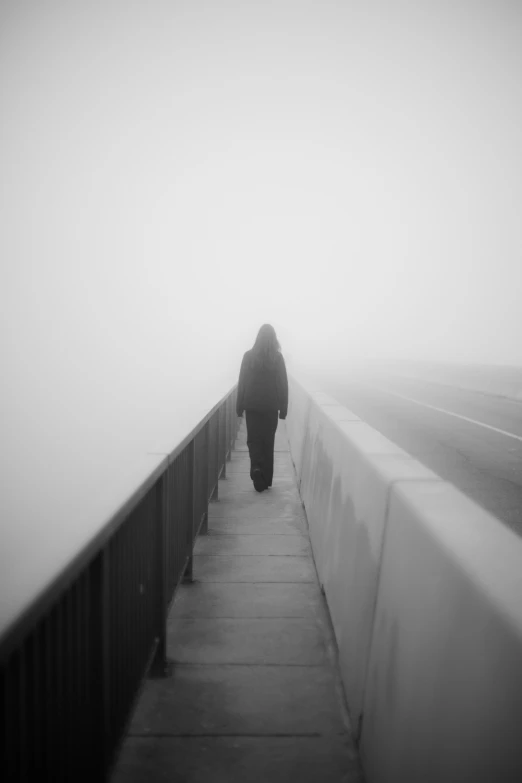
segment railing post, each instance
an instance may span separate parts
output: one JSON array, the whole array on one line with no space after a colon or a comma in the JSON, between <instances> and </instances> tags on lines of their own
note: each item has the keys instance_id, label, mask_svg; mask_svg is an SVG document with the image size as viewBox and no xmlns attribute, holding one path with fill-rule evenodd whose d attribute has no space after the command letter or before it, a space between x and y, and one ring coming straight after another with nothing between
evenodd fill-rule
<instances>
[{"instance_id":1,"label":"railing post","mask_svg":"<svg viewBox=\"0 0 522 783\"><path fill-rule=\"evenodd\" d=\"M157 678L166 676L167 672L166 632L167 608L167 534L168 518L170 510L170 462L167 458L167 466L162 476L158 481L156 487L156 509L155 518L157 547L156 548L156 615L155 619L156 633L156 648L150 670L150 676Z\"/></svg>"},{"instance_id":2,"label":"railing post","mask_svg":"<svg viewBox=\"0 0 522 783\"><path fill-rule=\"evenodd\" d=\"M220 471L220 463L221 455L220 451L221 431L221 420L220 409L219 407L215 414L216 421L215 432L216 443L215 444L215 477L216 481L215 488L215 496L214 500L218 500L218 486Z\"/></svg>"},{"instance_id":3,"label":"railing post","mask_svg":"<svg viewBox=\"0 0 522 783\"><path fill-rule=\"evenodd\" d=\"M232 427L233 417L232 398L231 394L227 399L227 421L226 444L226 450L227 448L226 457L227 461L231 461L232 451Z\"/></svg>"},{"instance_id":4,"label":"railing post","mask_svg":"<svg viewBox=\"0 0 522 783\"><path fill-rule=\"evenodd\" d=\"M191 583L193 580L193 558L194 536L194 531L196 527L197 498L196 497L197 490L196 473L196 459L195 440L194 438L188 446L189 452L189 458L190 466L188 486L187 490L190 500L189 518L186 527L186 544L189 554L186 566L183 575L183 583Z\"/></svg>"},{"instance_id":5,"label":"railing post","mask_svg":"<svg viewBox=\"0 0 522 783\"><path fill-rule=\"evenodd\" d=\"M239 419L236 414L236 410L237 390L235 389L232 394L232 417L231 438L231 442L230 447L232 452L234 447L239 427Z\"/></svg>"},{"instance_id":6,"label":"railing post","mask_svg":"<svg viewBox=\"0 0 522 783\"><path fill-rule=\"evenodd\" d=\"M225 480L226 476L227 448L227 402L225 401L224 405L220 407L219 412L219 450L220 458L223 462L220 472L220 478Z\"/></svg>"},{"instance_id":7,"label":"railing post","mask_svg":"<svg viewBox=\"0 0 522 783\"><path fill-rule=\"evenodd\" d=\"M205 441L204 454L200 466L203 473L201 479L201 484L203 488L204 496L204 507L205 509L199 532L202 536L208 533L208 506L209 468L210 446L210 423L208 420L205 426Z\"/></svg>"},{"instance_id":8,"label":"railing post","mask_svg":"<svg viewBox=\"0 0 522 783\"><path fill-rule=\"evenodd\" d=\"M215 481L210 499L213 502L219 499L218 483L219 479L219 461L220 457L219 450L219 433L220 429L219 414L219 409L213 414L214 424L213 428L215 437L215 443L210 444L209 453L212 448L214 457L213 462L214 474L212 478L213 483Z\"/></svg>"}]
</instances>

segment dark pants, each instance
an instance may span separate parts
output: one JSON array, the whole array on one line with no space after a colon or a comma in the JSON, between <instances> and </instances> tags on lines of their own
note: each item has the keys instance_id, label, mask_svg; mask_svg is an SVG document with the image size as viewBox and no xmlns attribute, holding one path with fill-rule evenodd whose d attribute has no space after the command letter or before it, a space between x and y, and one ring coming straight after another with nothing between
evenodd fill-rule
<instances>
[{"instance_id":1,"label":"dark pants","mask_svg":"<svg viewBox=\"0 0 522 783\"><path fill-rule=\"evenodd\" d=\"M250 475L252 479L252 470L260 468L266 485L271 487L273 478L274 456L274 445L275 435L278 423L278 411L258 411L246 410L247 442L251 463Z\"/></svg>"}]
</instances>

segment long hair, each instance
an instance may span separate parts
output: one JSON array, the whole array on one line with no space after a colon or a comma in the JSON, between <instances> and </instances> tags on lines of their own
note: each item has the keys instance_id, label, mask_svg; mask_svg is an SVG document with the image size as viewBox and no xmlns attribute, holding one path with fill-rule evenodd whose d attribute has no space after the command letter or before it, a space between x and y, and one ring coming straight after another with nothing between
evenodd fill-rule
<instances>
[{"instance_id":1,"label":"long hair","mask_svg":"<svg viewBox=\"0 0 522 783\"><path fill-rule=\"evenodd\" d=\"M269 324L263 324L259 330L252 351L252 356L254 365L268 368L274 366L281 348L274 327Z\"/></svg>"}]
</instances>

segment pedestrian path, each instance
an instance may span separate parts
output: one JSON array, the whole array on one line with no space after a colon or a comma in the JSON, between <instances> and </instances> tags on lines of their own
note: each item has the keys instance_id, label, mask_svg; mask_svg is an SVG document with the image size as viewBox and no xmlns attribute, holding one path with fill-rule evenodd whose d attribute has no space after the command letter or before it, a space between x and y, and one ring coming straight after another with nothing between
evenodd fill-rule
<instances>
[{"instance_id":1,"label":"pedestrian path","mask_svg":"<svg viewBox=\"0 0 522 783\"><path fill-rule=\"evenodd\" d=\"M219 481L219 499L209 505L209 535L199 537L194 551L194 582L179 587L168 623L168 656L173 665L168 679L147 681L111 782L115 783L294 783L362 783L363 779L344 704L327 610L316 576L304 511L299 497L284 422L278 422L273 488L257 494L249 477L249 462L244 419L225 478Z\"/></svg>"}]
</instances>

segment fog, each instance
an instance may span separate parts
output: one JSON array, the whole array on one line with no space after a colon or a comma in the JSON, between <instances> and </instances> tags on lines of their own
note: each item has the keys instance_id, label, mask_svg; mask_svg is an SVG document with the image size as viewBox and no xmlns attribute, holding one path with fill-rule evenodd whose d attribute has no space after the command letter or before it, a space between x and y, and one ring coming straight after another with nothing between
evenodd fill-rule
<instances>
[{"instance_id":1,"label":"fog","mask_svg":"<svg viewBox=\"0 0 522 783\"><path fill-rule=\"evenodd\" d=\"M522 365L522 145L522 6L517 2L332 2L232 2L3 0L0 6L1 216L2 421L2 614L4 619L110 517L145 475L235 382L241 358L263 321L274 323L290 368L349 368L352 363L406 358Z\"/></svg>"}]
</instances>

